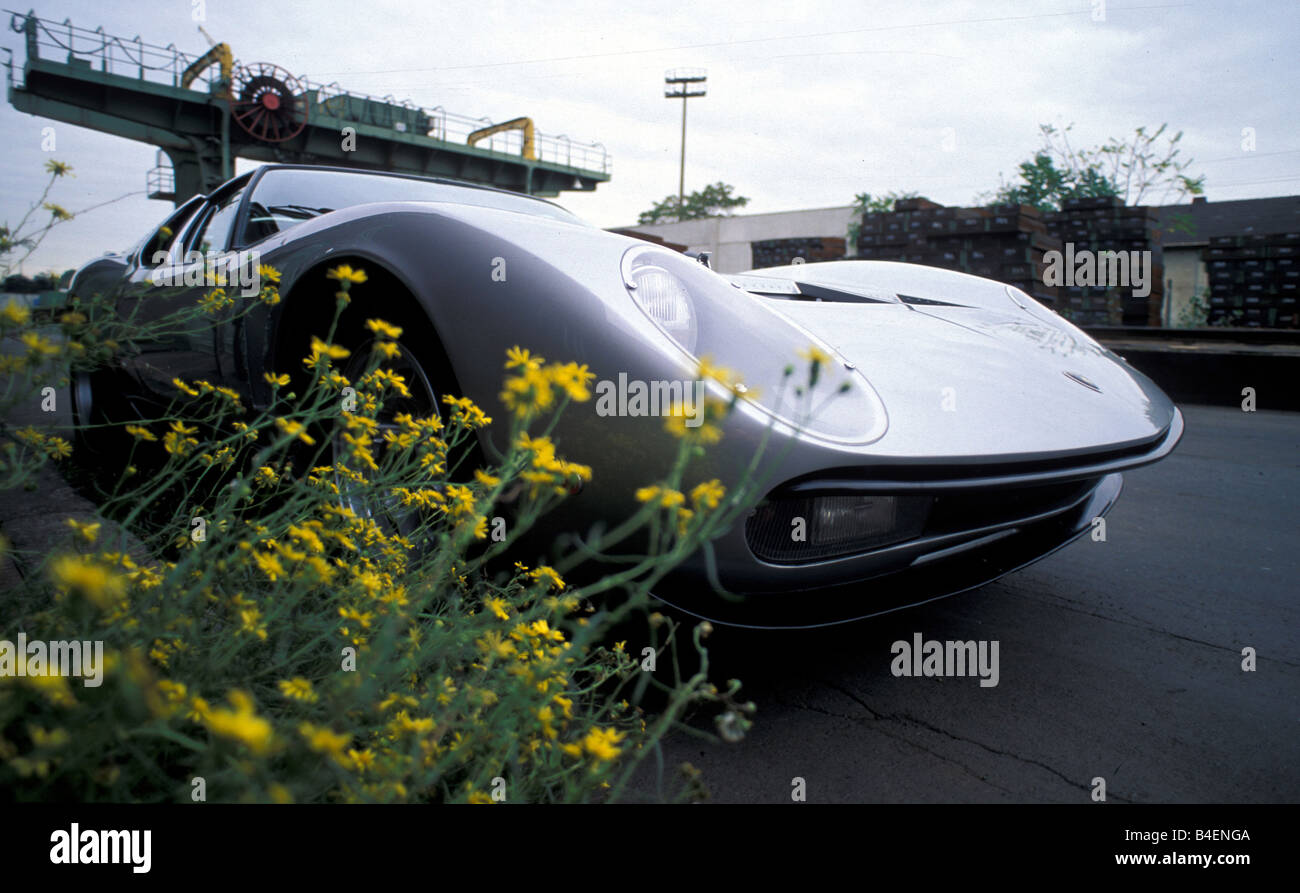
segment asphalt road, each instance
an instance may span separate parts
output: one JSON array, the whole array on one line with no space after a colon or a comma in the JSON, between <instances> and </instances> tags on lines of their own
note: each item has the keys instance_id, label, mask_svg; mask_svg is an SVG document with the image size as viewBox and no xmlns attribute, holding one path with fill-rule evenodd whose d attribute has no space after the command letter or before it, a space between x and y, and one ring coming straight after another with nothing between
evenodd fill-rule
<instances>
[{"instance_id":1,"label":"asphalt road","mask_svg":"<svg viewBox=\"0 0 1300 893\"><path fill-rule=\"evenodd\" d=\"M1106 543L1085 539L992 585L933 604L826 631L765 633L718 629L710 641L720 665L714 679L739 677L758 709L753 730L738 744L715 744L680 734L665 745L666 767L688 760L701 771L714 802L791 802L792 779L805 779L807 802L1090 802L1094 778L1104 777L1108 802L1300 802L1300 414L1189 406L1185 438L1169 459L1126 474L1126 488L1108 518ZM891 644L919 633L926 639L999 641L999 684L982 688L976 678L894 677ZM1246 646L1257 651L1256 671L1241 669ZM637 787L653 789L652 769Z\"/></svg>"}]
</instances>

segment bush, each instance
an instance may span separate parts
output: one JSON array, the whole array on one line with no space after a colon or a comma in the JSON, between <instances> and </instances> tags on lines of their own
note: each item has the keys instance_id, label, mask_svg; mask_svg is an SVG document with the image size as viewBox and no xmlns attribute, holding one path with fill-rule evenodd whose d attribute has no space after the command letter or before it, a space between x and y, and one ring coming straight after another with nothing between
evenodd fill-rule
<instances>
[{"instance_id":1,"label":"bush","mask_svg":"<svg viewBox=\"0 0 1300 893\"><path fill-rule=\"evenodd\" d=\"M475 430L491 422L469 399L448 399L439 415L383 414L407 387L384 363L400 354L401 329L374 318L364 372L350 381L338 369L350 352L327 337L312 343L303 391L290 393L290 376L267 376L277 398L270 411L252 412L237 392L202 381L174 381L178 398L166 415L117 430L130 445L94 522L69 522L68 543L41 559L41 571L6 598L4 638L34 641L103 640L103 684L90 687L37 664L0 676L0 789L19 800L128 801L334 801L541 802L617 800L640 762L694 705L712 710L729 740L744 734L754 705L737 703L738 681L720 690L707 681L706 623L689 630L648 610L652 587L687 555L734 523L757 499L756 473L731 493L714 480L686 489L687 469L736 402L709 404L710 424L696 428L668 424L681 439L675 464L637 493L641 508L591 544L597 551L645 540L649 553L583 585L571 584L590 551L533 567L517 561L510 548L592 471L560 456L548 433L568 404L589 399L590 371L574 363L549 363L519 347L508 352L502 402L509 410L510 452L495 466L470 468ZM0 335L22 340L26 353L6 359L5 411L67 377L69 368L101 365L131 339L158 335L90 301L61 317L62 339L36 330L16 306L0 311ZM642 669L610 631L638 617L665 662L682 642L696 653L701 671L663 687L663 708L654 716L628 701ZM29 487L41 462L67 460L68 440L30 428L12 432L0 455L0 486ZM156 325L187 331L236 309L218 288L200 304ZM335 324L364 272L338 268ZM263 268L262 302L277 303L276 271ZM677 796L699 795L697 776L688 767ZM507 537L489 536L502 512L511 514Z\"/></svg>"}]
</instances>

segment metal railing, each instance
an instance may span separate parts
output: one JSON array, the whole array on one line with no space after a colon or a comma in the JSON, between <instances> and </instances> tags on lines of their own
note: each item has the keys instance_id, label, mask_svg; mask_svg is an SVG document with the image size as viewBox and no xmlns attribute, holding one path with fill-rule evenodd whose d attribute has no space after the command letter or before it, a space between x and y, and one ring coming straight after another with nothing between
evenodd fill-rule
<instances>
[{"instance_id":1,"label":"metal railing","mask_svg":"<svg viewBox=\"0 0 1300 893\"><path fill-rule=\"evenodd\" d=\"M379 97L344 89L336 82L321 84L306 78L299 78L312 105L309 116L323 115L344 121L394 129L464 146L470 133L497 123L487 117L472 117L449 112L443 106L423 107L407 101L396 101L393 96ZM605 147L599 142L587 143L573 140L566 135L552 135L539 132L534 135L537 160L587 171L611 172L611 160ZM523 152L523 135L518 131L504 131L475 146L504 155L520 156Z\"/></svg>"},{"instance_id":2,"label":"metal railing","mask_svg":"<svg viewBox=\"0 0 1300 893\"><path fill-rule=\"evenodd\" d=\"M159 165L149 170L146 175L146 195L170 196L175 195L175 186L174 169L169 165Z\"/></svg>"},{"instance_id":3,"label":"metal railing","mask_svg":"<svg viewBox=\"0 0 1300 893\"><path fill-rule=\"evenodd\" d=\"M144 80L162 81L179 87L183 71L201 56L184 53L172 44L162 46L145 42L138 36L128 39L106 34L101 26L93 30L74 25L68 18L59 24L33 15L4 10L11 14L10 29L25 36L28 59L47 58L74 64L81 64L102 72ZM211 87L215 79L206 72L199 80Z\"/></svg>"},{"instance_id":4,"label":"metal railing","mask_svg":"<svg viewBox=\"0 0 1300 893\"><path fill-rule=\"evenodd\" d=\"M10 30L25 35L27 59L50 59L106 73L180 87L183 72L204 54L187 54L172 44L164 46L145 42L138 36L128 39L106 34L102 27L91 30L72 24L68 18L58 23L29 14L3 10L11 15ZM299 77L309 99L308 122L321 115L352 123L365 123L464 147L469 133L497 122L451 113L441 106L429 108L389 96L381 98L343 89L337 82L321 84ZM613 166L608 152L601 142L579 142L566 136L535 133L535 149L538 161L609 175ZM499 133L474 148L517 157L523 154L523 136L518 131ZM190 88L212 93L219 89L216 66L201 72ZM8 81L13 87L13 66L9 64Z\"/></svg>"}]
</instances>

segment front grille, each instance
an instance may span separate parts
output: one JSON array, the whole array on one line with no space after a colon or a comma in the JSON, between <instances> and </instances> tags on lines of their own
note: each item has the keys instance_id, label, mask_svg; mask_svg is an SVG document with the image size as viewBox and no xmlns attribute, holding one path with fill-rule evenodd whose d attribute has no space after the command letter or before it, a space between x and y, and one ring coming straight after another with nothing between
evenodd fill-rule
<instances>
[{"instance_id":1,"label":"front grille","mask_svg":"<svg viewBox=\"0 0 1300 893\"><path fill-rule=\"evenodd\" d=\"M1090 480L1025 486L1007 486L995 488L941 492L936 494L925 533L929 535L952 533L1013 521L1063 508L1080 499L1098 485L1099 478Z\"/></svg>"}]
</instances>

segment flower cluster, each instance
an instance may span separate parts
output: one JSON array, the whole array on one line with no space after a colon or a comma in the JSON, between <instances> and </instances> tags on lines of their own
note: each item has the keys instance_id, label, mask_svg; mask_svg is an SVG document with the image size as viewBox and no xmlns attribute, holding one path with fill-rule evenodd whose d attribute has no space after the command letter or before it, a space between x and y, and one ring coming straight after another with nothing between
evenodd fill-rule
<instances>
[{"instance_id":1,"label":"flower cluster","mask_svg":"<svg viewBox=\"0 0 1300 893\"><path fill-rule=\"evenodd\" d=\"M19 799L173 800L189 796L188 779L203 776L210 801L589 801L617 797L639 760L691 704L718 703L741 712L700 673L661 683L669 704L654 722L621 693L644 675L623 642L609 643L610 630L647 606L652 583L744 508L743 491L685 475L696 448L720 438L724 404L699 428L683 429L678 460L660 482L637 491L642 509L577 552L526 565L512 551L552 508L592 480L592 467L565 458L563 428L534 426L569 403L590 400L593 374L585 365L549 362L518 346L508 350L501 408L490 413L465 395L423 396L389 361L406 360L403 328L375 317L341 329L338 318L359 311L353 287L375 287L365 271L340 264L327 274L337 285L333 325L311 338L299 380L267 371L271 405L261 409L229 387L177 378L170 412L119 426L118 477L95 518L69 520L65 539L6 605L7 615L32 637L104 641L103 685L92 688L48 672L0 678L0 785ZM673 531L672 541L661 540L615 575L576 574L583 562L644 529ZM71 444L54 434L30 428L17 431L0 463L26 451L42 461L69 456ZM94 312L74 326L86 362L106 359L131 332L94 326ZM216 290L200 298L180 322L168 319L139 338L243 311ZM25 364L67 359L68 343L28 330L18 332ZM506 455L487 465L473 447L495 414L509 427ZM261 305L278 301L279 272L263 267ZM0 310L6 334L29 325L23 307ZM615 587L623 592L617 608L597 612L593 604ZM645 635L658 653L670 646L657 638L666 628L656 621ZM735 379L709 368L725 387Z\"/></svg>"}]
</instances>

